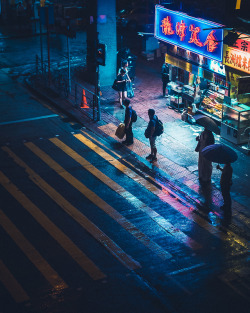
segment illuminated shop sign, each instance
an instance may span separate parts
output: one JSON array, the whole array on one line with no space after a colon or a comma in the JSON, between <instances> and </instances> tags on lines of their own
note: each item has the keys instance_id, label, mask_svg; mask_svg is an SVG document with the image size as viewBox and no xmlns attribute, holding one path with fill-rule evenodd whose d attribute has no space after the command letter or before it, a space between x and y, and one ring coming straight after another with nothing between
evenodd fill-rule
<instances>
[{"instance_id":1,"label":"illuminated shop sign","mask_svg":"<svg viewBox=\"0 0 250 313\"><path fill-rule=\"evenodd\" d=\"M250 74L250 53L247 53L236 49L232 47L227 47L227 49L224 49L223 62L225 65L247 73Z\"/></svg>"},{"instance_id":2,"label":"illuminated shop sign","mask_svg":"<svg viewBox=\"0 0 250 313\"><path fill-rule=\"evenodd\" d=\"M209 69L214 72L218 74L226 76L225 69L225 65L224 65L221 63L213 60L209 60L208 65L209 63Z\"/></svg>"},{"instance_id":3,"label":"illuminated shop sign","mask_svg":"<svg viewBox=\"0 0 250 313\"><path fill-rule=\"evenodd\" d=\"M166 8L156 5L155 16L155 29L154 34L156 38L172 44L217 61L222 62L222 54L223 46L222 42L223 38L223 29L210 29L220 27L223 25L201 19L189 16L186 14L166 9ZM203 30L209 28L209 30Z\"/></svg>"},{"instance_id":4,"label":"illuminated shop sign","mask_svg":"<svg viewBox=\"0 0 250 313\"><path fill-rule=\"evenodd\" d=\"M240 36L233 45L232 47L237 50L239 50L243 52L250 53L250 36L246 34L240 33L237 34ZM229 32L225 30L224 35L226 36L228 33Z\"/></svg>"}]
</instances>

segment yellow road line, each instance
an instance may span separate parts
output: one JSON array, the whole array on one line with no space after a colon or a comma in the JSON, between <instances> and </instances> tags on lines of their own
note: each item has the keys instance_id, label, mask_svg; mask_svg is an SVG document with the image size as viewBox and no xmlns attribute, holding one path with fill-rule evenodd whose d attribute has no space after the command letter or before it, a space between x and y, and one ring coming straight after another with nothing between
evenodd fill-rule
<instances>
[{"instance_id":1,"label":"yellow road line","mask_svg":"<svg viewBox=\"0 0 250 313\"><path fill-rule=\"evenodd\" d=\"M175 232L175 236L180 240L190 247L194 249L198 248L200 246L183 233L178 230L171 224L159 214L153 210L125 189L96 168L89 162L57 138L49 139L67 154L80 164L93 175L104 183L117 193L123 197L135 207L145 213L153 220L162 227L169 232ZM142 241L142 243L157 253L162 257L163 250L159 246L155 244L148 238L143 234L137 230L138 234L135 234L138 240ZM107 212L111 217L115 219L126 229L131 232L131 230L135 233L135 226L131 224L122 216L116 211L112 210ZM164 256L169 258L171 255L168 253Z\"/></svg>"},{"instance_id":2,"label":"yellow road line","mask_svg":"<svg viewBox=\"0 0 250 313\"><path fill-rule=\"evenodd\" d=\"M75 134L74 136L98 154L107 160L111 164L129 177L135 180L156 195L163 201L169 204L178 211L190 220L196 223L203 228L215 236L221 239L230 243L231 246L235 242L237 243L245 248L249 248L249 242L226 228L226 232L222 232L218 227L214 227L203 218L198 215L194 213L194 209L186 202L185 206L180 203L177 196L168 188L162 185L162 190L159 189L147 180L128 168L101 148L93 143L85 137L80 134ZM92 139L116 155L117 157L122 158L122 156L112 150L108 148L95 138L94 138L88 133L81 131ZM154 178L150 176L150 179L154 181L158 184L160 183ZM130 166L134 168L134 165L126 161Z\"/></svg>"},{"instance_id":3,"label":"yellow road line","mask_svg":"<svg viewBox=\"0 0 250 313\"><path fill-rule=\"evenodd\" d=\"M5 214L0 209L0 224L3 228L15 242L24 253L27 257L42 274L53 287L57 290L62 290L68 287L66 283L63 280L57 273L40 254L33 246L23 235Z\"/></svg>"},{"instance_id":4,"label":"yellow road line","mask_svg":"<svg viewBox=\"0 0 250 313\"><path fill-rule=\"evenodd\" d=\"M58 147L80 164L93 175L117 193L123 197L134 206L141 210L145 212L148 211L155 213L152 209L148 208L146 205L125 189L96 168L89 162L57 138L53 138L49 140L54 143ZM148 238L145 234L141 232L131 223L114 209L112 208L108 208L110 209L105 211L109 216L116 220L119 224L133 235L147 247L164 259L168 259L172 257L172 255Z\"/></svg>"},{"instance_id":5,"label":"yellow road line","mask_svg":"<svg viewBox=\"0 0 250 313\"><path fill-rule=\"evenodd\" d=\"M0 261L0 280L5 287L11 295L15 302L20 303L24 302L29 300L29 297L25 291L19 283L1 260Z\"/></svg>"},{"instance_id":6,"label":"yellow road line","mask_svg":"<svg viewBox=\"0 0 250 313\"><path fill-rule=\"evenodd\" d=\"M155 211L146 205L138 199L135 200L137 201L133 201L133 205L144 212L153 220L166 231L189 247L193 249L197 249L201 248L201 245L188 236L180 230L175 227L168 221ZM85 137L80 134L73 135L86 145L111 163L111 164L131 178L140 183L149 190L153 192L158 194L159 189L155 186L147 181L142 179L141 177L114 158ZM132 194L128 193L124 188L124 192L121 188L123 188L117 184L115 185L107 176L102 178L105 183L109 183L109 187L115 190L116 189L118 194L124 195L124 197L135 198ZM95 175L100 179L99 172ZM79 163L79 155L77 159Z\"/></svg>"},{"instance_id":7,"label":"yellow road line","mask_svg":"<svg viewBox=\"0 0 250 313\"><path fill-rule=\"evenodd\" d=\"M61 246L80 266L84 270L88 273L90 277L96 280L104 278L106 276L100 270L64 233L32 202L13 184L11 183L9 179L0 172L0 182L17 201L24 207L43 228L58 242ZM6 150L9 154L19 165L23 165L21 160L16 156L7 148L9 151ZM32 173L29 174L32 175Z\"/></svg>"},{"instance_id":8,"label":"yellow road line","mask_svg":"<svg viewBox=\"0 0 250 313\"><path fill-rule=\"evenodd\" d=\"M4 149L13 158L15 162L25 169L25 171L29 174L29 178L50 197L66 212L78 223L106 248L106 249L126 267L131 270L133 270L140 267L140 264L134 260L129 256L111 239L104 233L94 224L85 216L80 212L69 202L62 196L52 187L48 184L37 174L29 167L8 148L4 146ZM67 181L71 182L71 176L75 184L86 193L86 197L90 196L93 201L101 206L105 206L105 202L101 199L72 176L64 171L65 170L61 167L48 156L44 153L37 147L30 143L25 144L39 157L47 164L53 168L53 170L55 165L59 175L65 177ZM103 273L99 273L99 278L103 277Z\"/></svg>"}]
</instances>

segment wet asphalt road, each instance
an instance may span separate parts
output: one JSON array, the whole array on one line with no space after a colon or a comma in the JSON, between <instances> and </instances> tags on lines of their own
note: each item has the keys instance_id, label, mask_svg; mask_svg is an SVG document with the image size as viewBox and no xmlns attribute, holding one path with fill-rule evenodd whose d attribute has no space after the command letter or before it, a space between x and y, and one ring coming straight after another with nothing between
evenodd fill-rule
<instances>
[{"instance_id":1,"label":"wet asphalt road","mask_svg":"<svg viewBox=\"0 0 250 313\"><path fill-rule=\"evenodd\" d=\"M33 96L18 83L10 79L5 83L1 80L1 101L7 101L6 86L15 93L12 110L2 113L0 129L1 133L0 152L1 161L0 182L1 206L0 215L0 293L1 297L0 312L61 312L69 313L116 312L160 312L248 312L250 279L249 272L249 234L241 233L212 225L202 210L183 193L176 192L175 186L165 177L147 167L120 145L100 138ZM9 60L6 68L14 67Z\"/></svg>"},{"instance_id":2,"label":"wet asphalt road","mask_svg":"<svg viewBox=\"0 0 250 313\"><path fill-rule=\"evenodd\" d=\"M2 133L7 135L1 139L1 204L1 262L2 282L0 286L2 298L1 312L83 312L107 312L194 312L194 306L205 312L214 312L214 306L221 312L235 312L236 308L247 313L249 289L248 255L249 247L246 239L222 228L212 226L209 222L184 195L177 195L167 180L159 182L153 172L118 147L114 153L112 143L102 140L65 117L42 106L37 102L38 116L53 116L46 118L1 126ZM24 98L30 95L24 92Z\"/></svg>"}]
</instances>

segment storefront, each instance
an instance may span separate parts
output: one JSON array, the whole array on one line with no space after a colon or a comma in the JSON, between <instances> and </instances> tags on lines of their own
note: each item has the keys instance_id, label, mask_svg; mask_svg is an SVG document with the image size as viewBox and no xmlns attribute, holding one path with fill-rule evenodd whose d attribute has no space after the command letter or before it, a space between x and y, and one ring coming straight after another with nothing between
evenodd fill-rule
<instances>
[{"instance_id":1,"label":"storefront","mask_svg":"<svg viewBox=\"0 0 250 313\"><path fill-rule=\"evenodd\" d=\"M209 109L206 104L207 100L202 102L209 85L210 87L210 93L222 90L222 94L228 94L227 90L228 88L226 81L225 68L222 64L223 50L223 32L222 25L212 22L189 16L186 14L166 9L160 6L156 6L155 37L164 42L167 47L167 52L165 56L165 62L169 64L170 70L170 104L176 106L179 110L190 107L195 104L198 109L209 115L220 120L222 116L217 116L216 113ZM214 99L221 97L215 95Z\"/></svg>"},{"instance_id":2,"label":"storefront","mask_svg":"<svg viewBox=\"0 0 250 313\"><path fill-rule=\"evenodd\" d=\"M221 134L222 137L236 144L241 144L249 142L250 130L250 35L239 34L240 38L231 46L224 45L223 62L226 67L227 80L230 82L230 97L224 99L222 111ZM227 35L227 31L225 31L225 36Z\"/></svg>"},{"instance_id":3,"label":"storefront","mask_svg":"<svg viewBox=\"0 0 250 313\"><path fill-rule=\"evenodd\" d=\"M155 23L155 37L164 42L167 48L167 52L165 55L165 62L169 64L171 82L169 83L170 97L170 105L175 107L180 111L188 107L190 113L194 105L197 110L215 120L221 127L221 136L226 139L237 144L241 144L247 141L248 137L244 135L245 129L250 126L249 109L248 103L250 102L247 92L250 94L250 90L244 89L244 94L239 94L238 84L246 86L246 80L239 80L243 77L250 74L250 43L240 40L235 43L239 46L237 54L234 50L238 48L230 48L224 45L224 56L223 53L223 38L225 37L223 26L213 22L197 18L191 17L186 14L169 10L160 6L156 6ZM241 55L243 49L244 55Z\"/></svg>"}]
</instances>

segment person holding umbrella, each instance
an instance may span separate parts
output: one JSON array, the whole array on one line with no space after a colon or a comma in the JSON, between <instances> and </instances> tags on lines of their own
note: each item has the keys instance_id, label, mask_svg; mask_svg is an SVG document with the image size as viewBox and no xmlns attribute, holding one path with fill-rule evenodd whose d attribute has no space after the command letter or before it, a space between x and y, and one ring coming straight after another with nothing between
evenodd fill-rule
<instances>
[{"instance_id":1,"label":"person holding umbrella","mask_svg":"<svg viewBox=\"0 0 250 313\"><path fill-rule=\"evenodd\" d=\"M216 163L220 163L215 167L223 172L222 173L220 181L221 191L224 203L221 208L224 212L225 222L227 225L229 221L230 223L232 213L230 189L232 185L232 176L233 170L231 164L237 160L238 156L236 152L231 148L225 145L221 144L215 144L208 146L201 151L201 153L206 159ZM218 165L220 164L225 164L223 169Z\"/></svg>"},{"instance_id":2,"label":"person holding umbrella","mask_svg":"<svg viewBox=\"0 0 250 313\"><path fill-rule=\"evenodd\" d=\"M215 167L218 169L222 171L222 173L220 181L221 191L224 203L222 207L221 205L221 209L225 212L226 215L231 216L231 210L232 212L231 205L232 201L231 200L230 189L232 185L232 176L233 170L231 164L232 163L226 163L222 169L219 164Z\"/></svg>"},{"instance_id":3,"label":"person holding umbrella","mask_svg":"<svg viewBox=\"0 0 250 313\"><path fill-rule=\"evenodd\" d=\"M200 136L196 137L196 139L198 142L198 144L195 151L199 152L198 165L198 169L199 179L202 184L206 184L210 182L211 181L212 169L212 162L204 157L201 152L204 148L215 143L215 141L213 133L209 129L205 127L204 131L202 132Z\"/></svg>"}]
</instances>

